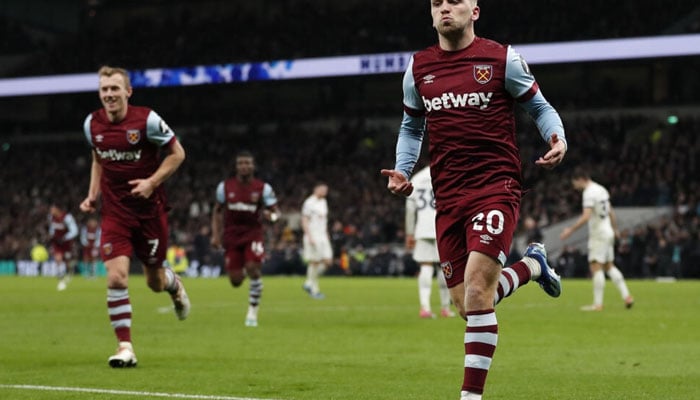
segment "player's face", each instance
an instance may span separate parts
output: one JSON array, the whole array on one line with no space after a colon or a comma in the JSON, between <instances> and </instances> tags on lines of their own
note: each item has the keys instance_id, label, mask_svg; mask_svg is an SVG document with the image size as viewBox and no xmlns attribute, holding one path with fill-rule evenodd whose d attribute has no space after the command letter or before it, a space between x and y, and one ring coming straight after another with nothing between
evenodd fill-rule
<instances>
[{"instance_id":1,"label":"player's face","mask_svg":"<svg viewBox=\"0 0 700 400\"><path fill-rule=\"evenodd\" d=\"M587 180L583 179L576 178L571 180L572 186L573 186L575 190L582 191L585 189L586 185L586 181Z\"/></svg>"},{"instance_id":2,"label":"player's face","mask_svg":"<svg viewBox=\"0 0 700 400\"><path fill-rule=\"evenodd\" d=\"M320 185L315 188L315 192L316 196L322 198L327 196L328 190L328 186L326 185Z\"/></svg>"},{"instance_id":3,"label":"player's face","mask_svg":"<svg viewBox=\"0 0 700 400\"><path fill-rule=\"evenodd\" d=\"M479 18L479 8L474 0L431 0L431 13L433 21L433 27L437 30L439 34L448 38L462 35L469 27L473 26L473 21Z\"/></svg>"},{"instance_id":4,"label":"player's face","mask_svg":"<svg viewBox=\"0 0 700 400\"><path fill-rule=\"evenodd\" d=\"M238 177L248 177L252 176L254 169L254 161L252 157L237 157L236 162L236 169Z\"/></svg>"},{"instance_id":5,"label":"player's face","mask_svg":"<svg viewBox=\"0 0 700 400\"><path fill-rule=\"evenodd\" d=\"M127 88L124 77L120 74L114 74L110 76L100 76L99 83L99 95L103 106L108 113L114 115L123 115L126 111L128 100L132 92L131 87Z\"/></svg>"}]
</instances>

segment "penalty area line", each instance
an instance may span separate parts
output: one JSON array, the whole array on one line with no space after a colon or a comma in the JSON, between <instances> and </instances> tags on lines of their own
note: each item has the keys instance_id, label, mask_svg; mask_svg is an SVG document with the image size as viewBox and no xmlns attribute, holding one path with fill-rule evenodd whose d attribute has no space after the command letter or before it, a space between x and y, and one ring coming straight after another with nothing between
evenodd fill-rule
<instances>
[{"instance_id":1,"label":"penalty area line","mask_svg":"<svg viewBox=\"0 0 700 400\"><path fill-rule=\"evenodd\" d=\"M269 399L242 397L223 396L213 395L199 395L193 394L171 393L120 390L91 388L69 387L34 385L22 385L0 384L0 388L11 389L46 391L69 392L91 393L100 394L129 395L152 397L187 399L222 400L276 400L274 399Z\"/></svg>"}]
</instances>

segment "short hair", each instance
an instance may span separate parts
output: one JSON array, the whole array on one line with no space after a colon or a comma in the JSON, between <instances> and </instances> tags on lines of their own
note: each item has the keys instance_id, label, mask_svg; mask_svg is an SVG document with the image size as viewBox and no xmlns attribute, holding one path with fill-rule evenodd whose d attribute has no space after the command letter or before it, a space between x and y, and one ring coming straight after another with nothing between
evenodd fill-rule
<instances>
[{"instance_id":1,"label":"short hair","mask_svg":"<svg viewBox=\"0 0 700 400\"><path fill-rule=\"evenodd\" d=\"M571 176L571 179L583 179L588 180L590 179L590 175L587 169L583 167L579 166L573 169Z\"/></svg>"},{"instance_id":2,"label":"short hair","mask_svg":"<svg viewBox=\"0 0 700 400\"><path fill-rule=\"evenodd\" d=\"M241 158L250 158L254 159L254 157L252 153L250 151L246 150L242 150L237 152L235 157L236 159Z\"/></svg>"},{"instance_id":3,"label":"short hair","mask_svg":"<svg viewBox=\"0 0 700 400\"><path fill-rule=\"evenodd\" d=\"M117 67L113 67L105 65L98 70L98 74L101 78L101 76L111 77L113 75L117 74L122 75L127 89L131 88L131 84L129 74L126 69Z\"/></svg>"}]
</instances>

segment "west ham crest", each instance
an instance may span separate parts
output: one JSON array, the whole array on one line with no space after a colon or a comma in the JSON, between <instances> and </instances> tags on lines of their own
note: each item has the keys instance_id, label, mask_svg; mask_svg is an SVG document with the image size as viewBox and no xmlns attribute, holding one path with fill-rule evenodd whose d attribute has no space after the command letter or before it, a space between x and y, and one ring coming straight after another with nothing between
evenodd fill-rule
<instances>
[{"instance_id":1,"label":"west ham crest","mask_svg":"<svg viewBox=\"0 0 700 400\"><path fill-rule=\"evenodd\" d=\"M103 247L103 251L106 256L108 256L112 253L113 249L112 244L110 243L106 243L101 247Z\"/></svg>"},{"instance_id":2,"label":"west ham crest","mask_svg":"<svg viewBox=\"0 0 700 400\"><path fill-rule=\"evenodd\" d=\"M251 192L250 196L251 202L256 203L259 201L260 197L260 193L258 192Z\"/></svg>"},{"instance_id":3,"label":"west ham crest","mask_svg":"<svg viewBox=\"0 0 700 400\"><path fill-rule=\"evenodd\" d=\"M493 65L475 65L473 70L473 74L476 81L481 84L485 84L489 82L492 78L493 70Z\"/></svg>"},{"instance_id":4,"label":"west ham crest","mask_svg":"<svg viewBox=\"0 0 700 400\"><path fill-rule=\"evenodd\" d=\"M140 138L140 131L136 129L126 130L126 135L127 141L131 144L135 144L139 142Z\"/></svg>"},{"instance_id":5,"label":"west ham crest","mask_svg":"<svg viewBox=\"0 0 700 400\"><path fill-rule=\"evenodd\" d=\"M450 262L448 261L440 264L440 266L446 279L448 279L452 278L453 272L453 270Z\"/></svg>"}]
</instances>

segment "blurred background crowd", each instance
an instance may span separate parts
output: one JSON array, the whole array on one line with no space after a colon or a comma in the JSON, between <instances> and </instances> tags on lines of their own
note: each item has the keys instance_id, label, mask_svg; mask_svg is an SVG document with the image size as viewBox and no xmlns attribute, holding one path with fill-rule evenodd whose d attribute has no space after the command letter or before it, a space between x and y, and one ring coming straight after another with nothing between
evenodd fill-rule
<instances>
[{"instance_id":1,"label":"blurred background crowd","mask_svg":"<svg viewBox=\"0 0 700 400\"><path fill-rule=\"evenodd\" d=\"M153 107L175 130L187 152L187 161L167 183L171 212L171 243L181 247L196 265L217 265L220 255L208 248L210 215L217 183L234 174L234 153L245 148L255 154L258 177L270 183L276 192L284 218L268 228L268 273L296 273L304 270L300 255L300 206L317 180L329 183L330 230L337 261L332 273L362 275L413 274L416 266L398 250L403 244L404 202L386 191L379 169L393 166L396 136L401 116L401 74L256 83L230 85L136 90L131 103ZM609 188L615 207L652 206L671 208L671 215L623 231L618 244L618 265L629 277L700 277L700 139L698 56L677 58L531 66L545 95L563 116L570 148L563 166L546 172L533 164L547 149L528 116L519 114L519 132L525 189L520 219L531 218L539 229L580 214L581 196L570 185L568 172L577 165L589 166L593 179ZM434 43L427 1L411 8L400 0L370 1L293 0L249 2L199 1L45 1L44 14L30 13L22 2L10 0L0 8L0 77L92 72L105 63L130 68L166 67L416 50ZM90 150L81 131L84 116L100 106L96 93L0 98L0 179L5 193L0 198L0 260L27 260L33 244L45 242L48 207L52 202L64 205L82 224L86 218L77 208L88 189ZM476 34L510 44L682 34L700 32L700 6L685 0L670 5L653 1L577 2L481 0L482 15ZM568 246L561 254L550 254L566 276L586 276L586 256ZM524 226L517 233L525 236L531 228Z\"/></svg>"}]
</instances>

